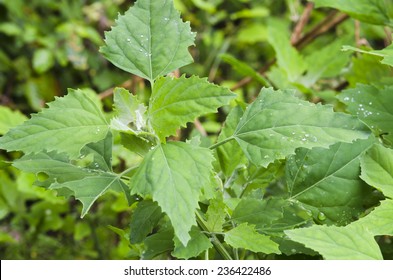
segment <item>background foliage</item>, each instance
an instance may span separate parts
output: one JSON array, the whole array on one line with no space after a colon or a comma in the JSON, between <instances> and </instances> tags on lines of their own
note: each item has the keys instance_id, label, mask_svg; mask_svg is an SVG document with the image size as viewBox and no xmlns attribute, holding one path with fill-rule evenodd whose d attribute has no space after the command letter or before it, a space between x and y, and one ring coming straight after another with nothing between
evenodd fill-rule
<instances>
[{"instance_id":1,"label":"background foliage","mask_svg":"<svg viewBox=\"0 0 393 280\"><path fill-rule=\"evenodd\" d=\"M316 103L331 104L336 111L348 111L362 120L387 147L392 147L391 124L392 110L380 103L374 94L378 93L391 105L392 66L391 35L393 8L389 1L373 1L378 5L383 5L385 13L373 13L366 1L356 1L346 6L335 6L329 1L315 1L315 8L310 2L297 0L264 1L242 0L230 1L176 0L174 5L181 11L183 20L190 21L192 30L197 32L195 44L190 50L195 62L180 69L181 74L196 75L232 89L237 97L230 107L240 104L228 117L226 127L217 140L225 139L225 134L232 135L247 103L255 100L262 86L272 86L277 89L294 89L298 97ZM12 127L25 121L28 115L39 111L57 96L64 96L68 87L84 89L106 113L107 118L112 116L112 92L114 86L121 86L140 94L147 100L150 86L142 79L128 74L109 63L97 50L103 43L104 31L109 30L118 14L127 10L133 1L53 1L41 0L29 1L0 1L0 135L4 134ZM130 217L143 214L144 209L154 210L157 206L146 201L137 208L135 204L129 208L124 195L110 191L98 200L83 219L78 218L83 209L79 202L58 198L54 193L32 185L37 180L36 176L19 171L6 163L21 156L19 152L0 153L0 258L5 259L82 259L167 258L171 240L163 242L172 229L166 229L164 220L160 234L152 235L141 244L144 236L130 234ZM320 161L322 153L326 159L345 153L344 161L337 161L328 179L339 185L345 180L346 190L354 196L350 203L344 200L343 207L347 216L338 217L326 207L326 211L313 213L317 223L344 225L351 219L367 213L384 196L370 188L365 190L370 201L357 200L353 190L362 182L358 179L356 162L360 161L363 170L361 178L391 199L391 174L383 174L386 181L380 187L379 176L375 179L373 160L391 152L378 146L368 151L364 158L359 156L372 145L366 140L360 140L354 145L340 144L327 151L301 149L287 161L292 161L291 168L284 168L282 162L266 165L267 169L256 170L252 167L238 169L238 162L245 162L236 143L232 147L218 148L217 154L238 159L220 165L233 196L247 195L246 207L237 207L231 217L237 222L244 222L248 205L264 208L255 201L262 196L260 189L279 198L284 193L283 185L288 184L292 196L304 202L315 195L313 188L324 188L324 175L314 171L327 169L329 161ZM203 147L214 143L230 108L225 106L216 114L208 114L177 133L176 140L185 140L199 134ZM313 251L300 245L294 250L294 242L276 237L283 255L275 255L277 248L272 247L267 250L272 254L249 254L243 258L322 258ZM140 162L140 157L121 146L119 136L115 135L113 160L114 170L119 173ZM290 231L288 235L295 240L301 242L317 235L338 236L345 236L346 228L330 227L330 234L312 227ZM374 234L385 259L393 259L392 238L384 234L390 229L378 229L367 238L374 239ZM225 240L228 244L255 252L258 248L248 248L237 240L238 235L257 235L254 227L239 226L229 232ZM218 200L209 204L208 214L225 207ZM219 231L214 221L224 219L219 215L207 220L209 228ZM178 246L172 257L187 258L186 253ZM292 205L287 214L308 215ZM366 222L353 225L352 232L366 226ZM356 94L359 89L368 93L359 100ZM319 252L326 256L336 257L335 252ZM197 240L199 231L193 230L190 235ZM45 174L39 174L38 180L45 183ZM355 248L365 240L353 240ZM306 221L295 217L292 224ZM271 201L281 206L282 200ZM319 250L320 243L312 249ZM315 177L307 177L308 171ZM344 44L346 51L340 51ZM338 7L343 13L333 9ZM281 100L289 100L283 95ZM279 221L271 218L271 223Z\"/></svg>"}]
</instances>

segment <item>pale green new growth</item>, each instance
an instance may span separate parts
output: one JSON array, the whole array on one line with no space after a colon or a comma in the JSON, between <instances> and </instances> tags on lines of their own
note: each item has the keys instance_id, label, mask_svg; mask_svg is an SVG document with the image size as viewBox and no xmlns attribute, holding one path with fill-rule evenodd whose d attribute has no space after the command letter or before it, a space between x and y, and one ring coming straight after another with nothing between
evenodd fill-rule
<instances>
[{"instance_id":1,"label":"pale green new growth","mask_svg":"<svg viewBox=\"0 0 393 280\"><path fill-rule=\"evenodd\" d=\"M118 115L111 120L111 128L125 132L129 132L133 134L137 134L143 131L146 127L146 115L145 113L147 109L137 98L126 90L122 88L116 88L114 91L114 105Z\"/></svg>"},{"instance_id":2,"label":"pale green new growth","mask_svg":"<svg viewBox=\"0 0 393 280\"><path fill-rule=\"evenodd\" d=\"M116 26L111 31L106 32L105 45L100 50L106 58L119 68L148 80L152 83L157 77L165 75L176 69L193 62L192 58L188 51L188 47L194 44L195 33L191 32L190 24L182 22L179 12L174 8L172 0L138 0L124 15L119 17L116 21Z\"/></svg>"}]
</instances>

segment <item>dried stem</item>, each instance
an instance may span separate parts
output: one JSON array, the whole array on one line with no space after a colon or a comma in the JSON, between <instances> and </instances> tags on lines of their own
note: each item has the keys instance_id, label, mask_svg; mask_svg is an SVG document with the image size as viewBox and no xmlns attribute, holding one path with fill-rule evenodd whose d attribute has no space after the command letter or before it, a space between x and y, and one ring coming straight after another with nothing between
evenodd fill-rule
<instances>
[{"instance_id":1,"label":"dried stem","mask_svg":"<svg viewBox=\"0 0 393 280\"><path fill-rule=\"evenodd\" d=\"M310 2L308 2L300 18L295 27L291 37L291 43L293 44L298 41L301 37L302 31L303 33L304 28L308 22L312 11L314 7L314 3Z\"/></svg>"}]
</instances>

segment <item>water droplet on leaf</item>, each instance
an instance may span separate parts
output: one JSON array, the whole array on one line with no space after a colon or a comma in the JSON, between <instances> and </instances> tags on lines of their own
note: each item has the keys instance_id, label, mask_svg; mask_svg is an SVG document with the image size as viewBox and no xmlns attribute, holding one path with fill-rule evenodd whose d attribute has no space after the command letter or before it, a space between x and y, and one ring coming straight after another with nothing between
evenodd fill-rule
<instances>
[{"instance_id":1,"label":"water droplet on leaf","mask_svg":"<svg viewBox=\"0 0 393 280\"><path fill-rule=\"evenodd\" d=\"M321 221L322 221L326 220L326 216L323 212L319 212L318 216L316 217Z\"/></svg>"}]
</instances>

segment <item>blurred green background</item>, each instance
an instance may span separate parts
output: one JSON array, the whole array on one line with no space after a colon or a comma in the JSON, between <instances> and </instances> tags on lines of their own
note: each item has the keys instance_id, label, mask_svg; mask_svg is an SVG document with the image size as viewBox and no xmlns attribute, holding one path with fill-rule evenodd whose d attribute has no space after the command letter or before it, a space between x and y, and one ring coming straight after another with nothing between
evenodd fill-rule
<instances>
[{"instance_id":1,"label":"blurred green background","mask_svg":"<svg viewBox=\"0 0 393 280\"><path fill-rule=\"evenodd\" d=\"M340 107L334 97L336 92L346 87L354 86L357 82L380 83L391 82L392 74L390 69L371 56L354 56L349 52L338 52L343 44L356 45L360 38L367 38L366 45L376 49L386 47L386 30L382 27L363 23L357 30L354 19L345 19L322 34L314 35L311 41L304 43L290 62L292 73L288 72L283 63L273 64L277 52L269 35L268 24L274 24L285 42L274 42L276 48L285 47L308 2L297 0L174 0L176 7L181 11L183 19L191 22L192 29L197 32L196 46L191 49L195 63L180 69L181 73L192 74L207 77L211 81L233 89L244 102L251 102L263 85L269 84L277 88L294 88L303 99L334 104L339 111ZM103 43L104 34L114 23L114 19L130 7L134 1L116 0L91 1L87 0L30 0L0 0L0 135L4 134L9 128L22 122L32 113L37 112L56 97L64 95L68 88L85 88L101 100L104 110L110 113L112 107L111 88L121 86L138 93L149 92L145 81L119 70L104 59L98 50ZM0 259L121 259L140 258L143 247L128 243L129 222L133 208L128 206L123 196L116 193L108 193L97 202L85 218L80 219L81 204L76 201L68 201L58 197L54 193L32 185L38 179L34 175L22 173L6 163L21 154L0 152ZM202 130L208 135L217 135L225 118L225 112L201 118ZM301 35L310 32L332 14L330 9L314 9ZM127 162L135 159L123 149L115 147L114 163L118 171L124 170ZM306 66L295 63L297 55L301 56ZM329 69L319 70L326 64L330 65ZM302 74L295 78L290 75L298 72ZM334 60L331 53L340 53ZM255 70L261 70L264 76L257 74Z\"/></svg>"}]
</instances>

